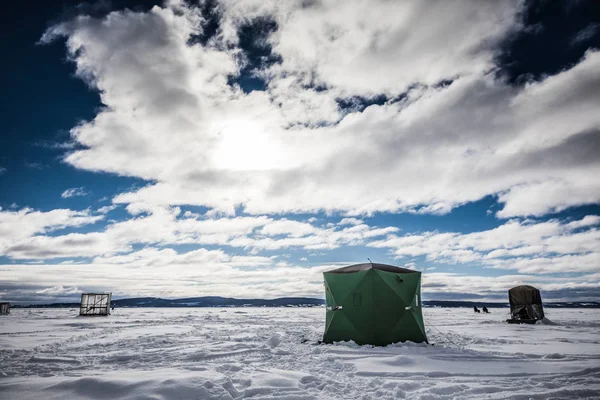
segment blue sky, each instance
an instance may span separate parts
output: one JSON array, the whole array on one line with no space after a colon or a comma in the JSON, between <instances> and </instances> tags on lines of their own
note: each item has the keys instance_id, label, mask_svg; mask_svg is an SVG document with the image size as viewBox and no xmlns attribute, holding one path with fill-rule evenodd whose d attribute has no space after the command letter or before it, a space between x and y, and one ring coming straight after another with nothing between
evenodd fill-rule
<instances>
[{"instance_id":1,"label":"blue sky","mask_svg":"<svg viewBox=\"0 0 600 400\"><path fill-rule=\"evenodd\" d=\"M21 302L61 301L74 298L83 290L111 290L116 297L148 296L177 297L216 295L239 297L322 296L321 273L329 268L370 259L423 271L423 298L505 300L506 289L525 282L539 287L547 298L558 300L600 300L600 158L600 73L600 7L594 2L463 2L448 3L331 1L314 3L262 1L115 2L46 4L35 9L16 4L4 15L6 63L1 64L4 90L0 142L0 298Z\"/></svg>"}]
</instances>

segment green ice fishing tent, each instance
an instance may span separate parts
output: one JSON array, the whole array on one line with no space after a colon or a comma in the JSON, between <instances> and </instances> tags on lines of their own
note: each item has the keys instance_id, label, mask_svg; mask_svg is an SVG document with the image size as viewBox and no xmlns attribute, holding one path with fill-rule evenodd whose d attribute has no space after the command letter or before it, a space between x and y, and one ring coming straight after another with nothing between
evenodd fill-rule
<instances>
[{"instance_id":1,"label":"green ice fishing tent","mask_svg":"<svg viewBox=\"0 0 600 400\"><path fill-rule=\"evenodd\" d=\"M353 340L358 344L368 344L382 346L401 341L427 342L422 315L420 296L421 273L413 270L375 263L364 263L324 272L326 296L326 324L323 342L328 343Z\"/></svg>"}]
</instances>

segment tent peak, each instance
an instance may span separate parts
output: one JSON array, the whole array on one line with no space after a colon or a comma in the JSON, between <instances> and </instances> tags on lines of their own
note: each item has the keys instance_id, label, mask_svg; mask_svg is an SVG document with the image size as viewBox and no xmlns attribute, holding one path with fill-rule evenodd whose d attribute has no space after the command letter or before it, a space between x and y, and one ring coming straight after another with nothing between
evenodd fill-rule
<instances>
[{"instance_id":1,"label":"tent peak","mask_svg":"<svg viewBox=\"0 0 600 400\"><path fill-rule=\"evenodd\" d=\"M535 291L539 291L538 289L530 285L520 285L509 289L509 291L520 290L526 290Z\"/></svg>"},{"instance_id":2,"label":"tent peak","mask_svg":"<svg viewBox=\"0 0 600 400\"><path fill-rule=\"evenodd\" d=\"M341 274L348 273L352 273L371 269L389 272L396 273L418 273L419 271L394 266L386 264L383 264L370 262L366 263L356 264L332 270L325 272L328 273Z\"/></svg>"}]
</instances>

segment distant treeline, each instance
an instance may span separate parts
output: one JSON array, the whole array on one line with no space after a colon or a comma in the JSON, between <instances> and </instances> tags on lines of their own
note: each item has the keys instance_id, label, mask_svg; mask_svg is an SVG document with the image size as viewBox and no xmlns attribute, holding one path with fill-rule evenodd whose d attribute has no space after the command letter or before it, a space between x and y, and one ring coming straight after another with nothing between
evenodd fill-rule
<instances>
[{"instance_id":1,"label":"distant treeline","mask_svg":"<svg viewBox=\"0 0 600 400\"><path fill-rule=\"evenodd\" d=\"M326 303L323 299L296 297L292 297L272 299L238 299L213 296L200 297L177 299L166 299L150 297L112 300L112 305L117 308L130 307L309 307L322 306ZM508 303L501 303L465 301L433 301L423 301L423 307L467 307L472 308L474 305L480 307L484 305L488 308L505 308L509 306ZM552 308L600 308L600 302L546 302L543 307ZM54 303L48 304L14 305L13 308L78 308L80 303Z\"/></svg>"}]
</instances>

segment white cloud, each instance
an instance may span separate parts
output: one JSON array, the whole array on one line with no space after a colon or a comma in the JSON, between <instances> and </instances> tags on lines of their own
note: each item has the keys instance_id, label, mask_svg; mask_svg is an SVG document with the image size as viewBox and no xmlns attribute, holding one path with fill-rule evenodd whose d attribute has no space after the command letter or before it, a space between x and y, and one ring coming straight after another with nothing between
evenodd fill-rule
<instances>
[{"instance_id":1,"label":"white cloud","mask_svg":"<svg viewBox=\"0 0 600 400\"><path fill-rule=\"evenodd\" d=\"M408 86L418 82L428 85L461 75L481 73L489 69L495 54L493 46L517 25L518 3L506 1L487 2L463 1L459 3L408 1L399 2L347 0L315 2L309 5L301 1L254 0L241 2L229 0L223 2L225 18L224 37L236 43L235 28L253 17L267 17L275 20L280 28L269 38L275 52L282 56L283 63L272 68L271 73L298 76L307 83L325 84L349 95L370 95L383 93L396 95L405 91Z\"/></svg>"},{"instance_id":2,"label":"white cloud","mask_svg":"<svg viewBox=\"0 0 600 400\"><path fill-rule=\"evenodd\" d=\"M139 177L157 182L136 191L116 196L114 202L207 206L214 212L233 214L240 205L250 214L328 211L343 211L350 215L405 211L439 214L491 194L499 194L506 207L497 216L538 215L576 205L600 202L600 186L594 178L600 171L597 156L600 124L598 95L600 52L591 52L575 67L523 87L512 87L485 71L493 68L494 43L518 26L514 2L470 3L449 6L441 2L425 6L421 2L369 3L368 12L349 2L300 7L298 2L284 5L262 2L222 3L226 21L217 37L207 46L185 44L199 22L196 12L178 4L175 9L154 7L149 13L113 12L103 20L84 16L50 29L43 39L64 35L79 76L98 89L105 106L93 120L72 129L72 138L86 148L68 153L66 161L78 168ZM271 15L280 26L269 40L284 62L265 73L268 91L246 94L227 85L228 76L238 74L240 49L222 44L236 42L232 29L255 16ZM331 106L342 92L353 95L390 90L399 93L412 83L418 84L400 101L349 113ZM300 84L309 74L330 89L318 91ZM445 78L454 78L453 84L438 87L426 86ZM299 115L310 115L304 124L297 125ZM338 120L340 124L328 125L319 122ZM330 110L318 117L314 110ZM303 95L313 100L300 101Z\"/></svg>"},{"instance_id":3,"label":"white cloud","mask_svg":"<svg viewBox=\"0 0 600 400\"><path fill-rule=\"evenodd\" d=\"M74 127L65 161L76 168L147 179L147 186L115 196L114 205L98 208L99 217L71 210L35 211L0 211L0 254L30 262L60 258L94 258L52 266L52 275L37 265L0 266L5 282L38 282L44 294L68 295L69 288L116 287L126 295L149 294L178 297L197 294L200 283L204 294L230 293L236 297L321 294L321 267L295 268L288 257L267 257L259 253L292 248L321 250L367 245L392 251L397 258L423 256L435 263L457 263L536 274L562 272L585 273L590 280L600 273L598 215L574 221L545 221L510 220L495 229L467 234L430 232L398 236L398 226L372 227L362 217L382 212L446 214L456 207L494 194L504 206L495 213L500 218L544 215L578 205L600 203L600 113L600 51L590 51L573 67L522 86L512 86L494 74L498 43L521 25L518 20L523 3L510 1L448 3L411 1L327 1L321 2L257 0L238 2L223 0L219 6L225 20L208 45L188 45L189 36L197 33L202 18L194 8L176 0L147 12L119 11L100 19L84 15L50 28L41 41L65 37L70 58L76 65L78 76L99 92L103 106L94 119ZM248 61L240 48L236 30L258 16L274 20L278 27L266 40L283 61L256 73L265 80L267 90L248 93L227 84ZM504 291L507 285L537 281L533 275L507 275L495 278L433 273L423 286L440 295L449 290L476 291L485 296ZM94 223L122 203L131 216L94 232L61 234L56 230ZM336 100L355 102L381 94L389 99L381 105L341 109ZM200 248L183 254L164 246L181 245L232 247L249 254L231 255L222 250ZM324 210L328 218L295 220L285 213L312 213ZM569 288L597 288L580 276L569 282ZM207 206L205 215L178 209L178 205ZM64 191L62 198L86 194L82 187ZM537 277L548 290L556 290L556 281ZM339 212L344 217L336 224L329 217ZM134 245L147 246L134 252Z\"/></svg>"},{"instance_id":4,"label":"white cloud","mask_svg":"<svg viewBox=\"0 0 600 400\"><path fill-rule=\"evenodd\" d=\"M340 225L359 225L363 223L363 220L362 220L355 218L344 218L337 224Z\"/></svg>"},{"instance_id":5,"label":"white cloud","mask_svg":"<svg viewBox=\"0 0 600 400\"><path fill-rule=\"evenodd\" d=\"M407 262L409 263L405 263L402 267L404 268L416 270L417 266L415 262Z\"/></svg>"},{"instance_id":6,"label":"white cloud","mask_svg":"<svg viewBox=\"0 0 600 400\"><path fill-rule=\"evenodd\" d=\"M87 290L103 290L112 291L114 296L132 296L185 297L214 295L247 298L257 297L268 298L288 296L308 296L323 297L322 272L339 267L334 264L300 267L281 262L274 258L229 255L221 250L200 249L181 254L173 249L144 249L125 256L97 258L91 263L72 265L51 265L53 274L43 274L50 266L23 264L0 265L0 288L9 288L9 297L12 292L10 288L26 281L30 287L29 296L43 295L50 299ZM545 300L574 300L565 290L595 292L600 288L600 273L575 278L553 277L540 277L535 275L471 276L462 274L433 272L423 274L423 296L427 299L489 299L497 301L506 301L506 289L521 284L533 284L541 289Z\"/></svg>"},{"instance_id":7,"label":"white cloud","mask_svg":"<svg viewBox=\"0 0 600 400\"><path fill-rule=\"evenodd\" d=\"M522 273L531 274L558 273L587 273L600 271L600 253L594 251L593 253L573 254L555 256L521 257L506 259L495 259L486 261L486 265L492 268L517 270Z\"/></svg>"},{"instance_id":8,"label":"white cloud","mask_svg":"<svg viewBox=\"0 0 600 400\"><path fill-rule=\"evenodd\" d=\"M52 265L52 275L40 273L49 266L31 265L0 265L0 288L19 282L25 282L33 286L42 286L47 291L55 291L61 287L67 288L76 287L82 290L112 290L113 295L179 297L214 295L243 298L254 297L272 298L293 295L307 295L320 296L322 291L322 272L333 267L329 265L314 267L299 267L280 264L275 258L243 256L231 256L220 250L207 250L202 248L188 253L179 253L172 249L146 249L124 256L97 258L90 264L66 265Z\"/></svg>"},{"instance_id":9,"label":"white cloud","mask_svg":"<svg viewBox=\"0 0 600 400\"><path fill-rule=\"evenodd\" d=\"M111 205L109 206L104 206L97 209L97 212L102 214L106 214L112 211L118 207L117 205Z\"/></svg>"},{"instance_id":10,"label":"white cloud","mask_svg":"<svg viewBox=\"0 0 600 400\"><path fill-rule=\"evenodd\" d=\"M16 217L23 214L31 219L42 213L26 210L15 212L3 212L0 216L8 222L0 228L0 246L4 236L6 243L0 249L0 254L4 254L14 259L49 259L69 257L94 257L130 252L133 244L160 245L185 244L229 246L243 248L256 252L260 250L278 250L288 248L321 249L332 249L347 245L363 245L370 239L383 236L398 231L396 227L373 227L363 224L346 227L335 226L321 227L284 218L276 219L265 216L255 216L214 218L195 217L189 214L182 214L180 208L150 207L140 204L127 206L127 210L135 217L106 225L103 230L83 233L70 233L63 235L41 235L48 231L42 219L34 220L41 225L12 234L12 232L20 229L19 223L25 223L24 218ZM90 217L87 211L73 214L74 219L61 224L51 222L53 230L61 227L82 225L100 220L103 216Z\"/></svg>"},{"instance_id":11,"label":"white cloud","mask_svg":"<svg viewBox=\"0 0 600 400\"><path fill-rule=\"evenodd\" d=\"M57 236L34 236L8 246L1 252L13 259L37 259L44 260L57 258L76 257L92 257L97 255L110 254L131 251L131 245L123 240L114 239L106 234L95 232L90 233L73 233Z\"/></svg>"},{"instance_id":12,"label":"white cloud","mask_svg":"<svg viewBox=\"0 0 600 400\"><path fill-rule=\"evenodd\" d=\"M80 188L71 188L64 191L61 195L61 197L66 199L67 198L79 196L85 196L89 194L89 193L85 191L83 187L78 187Z\"/></svg>"},{"instance_id":13,"label":"white cloud","mask_svg":"<svg viewBox=\"0 0 600 400\"><path fill-rule=\"evenodd\" d=\"M466 234L428 232L402 236L389 235L386 239L370 242L368 246L379 248L389 248L397 258L423 256L429 260L441 263L472 263L492 268L511 269L527 273L600 272L600 229L594 226L600 224L599 216L587 216L580 220L567 223L552 220L544 222L510 221L494 229ZM583 227L590 228L583 231L576 230Z\"/></svg>"},{"instance_id":14,"label":"white cloud","mask_svg":"<svg viewBox=\"0 0 600 400\"><path fill-rule=\"evenodd\" d=\"M185 211L183 215L184 218L200 218L201 216L202 215L198 213L194 213L189 211Z\"/></svg>"},{"instance_id":15,"label":"white cloud","mask_svg":"<svg viewBox=\"0 0 600 400\"><path fill-rule=\"evenodd\" d=\"M209 242L214 244L259 249L281 249L289 247L314 248L334 248L339 246L370 243L374 247L392 249L397 256L426 256L429 260L440 264L471 261L488 268L516 270L523 274L492 277L469 276L463 274L429 273L424 276L424 291L430 299L443 299L451 292L456 300L463 293L492 297L503 294L508 286L523 283L535 284L545 290L586 290L588 294L600 285L599 216L587 216L579 220L562 223L558 221L535 222L510 221L495 229L467 234L451 233L428 233L398 237L393 234L398 228L379 228L359 225L323 227L313 226L310 233L300 237L288 219L275 220L266 216L204 219L186 217L177 209L157 208L122 222L111 223L101 232L77 233L50 236L43 234L70 226L80 226L96 222L101 216L91 216L86 212L61 210L45 213L29 210L0 212L0 227L4 228L2 239L12 238L10 245L2 244L3 252L14 259L36 259L46 260L58 257L93 257L93 261L71 260L52 265L20 264L0 266L0 288L24 282L38 288L26 294L32 298L56 299L67 296L77 290L111 290L117 295L133 296L142 295L177 297L214 294L241 297L273 297L291 295L322 296L321 272L340 265L298 267L276 256L252 255L231 255L222 250L199 249L181 253L173 249L154 247L160 245ZM555 278L543 278L540 273L578 273L561 288ZM260 231L273 225L271 232L278 237L266 236ZM418 267L415 261L407 261L403 266L414 269ZM142 250L131 251L134 243L147 245ZM302 257L301 264L309 261ZM387 239L377 240L380 235ZM52 274L40 273L51 270Z\"/></svg>"},{"instance_id":16,"label":"white cloud","mask_svg":"<svg viewBox=\"0 0 600 400\"><path fill-rule=\"evenodd\" d=\"M272 222L263 227L259 232L260 234L268 236L282 235L283 234L288 235L292 237L300 237L308 235L317 231L311 224L307 223L284 219L276 221Z\"/></svg>"},{"instance_id":17,"label":"white cloud","mask_svg":"<svg viewBox=\"0 0 600 400\"><path fill-rule=\"evenodd\" d=\"M46 234L70 227L78 227L95 223L103 219L103 216L93 216L87 211L76 211L65 209L57 209L46 212L37 211L27 208L16 211L0 210L0 254L7 254L17 246L26 246L31 245L32 237L38 237L34 235Z\"/></svg>"},{"instance_id":18,"label":"white cloud","mask_svg":"<svg viewBox=\"0 0 600 400\"><path fill-rule=\"evenodd\" d=\"M588 215L581 219L582 220L577 220L570 222L566 224L567 229L572 230L591 226L600 225L600 216L596 215Z\"/></svg>"},{"instance_id":19,"label":"white cloud","mask_svg":"<svg viewBox=\"0 0 600 400\"><path fill-rule=\"evenodd\" d=\"M36 291L37 294L51 295L54 296L62 295L77 294L81 294L79 293L83 292L76 287L69 287L65 288L64 286L60 285L55 285L57 286L50 287Z\"/></svg>"}]
</instances>

